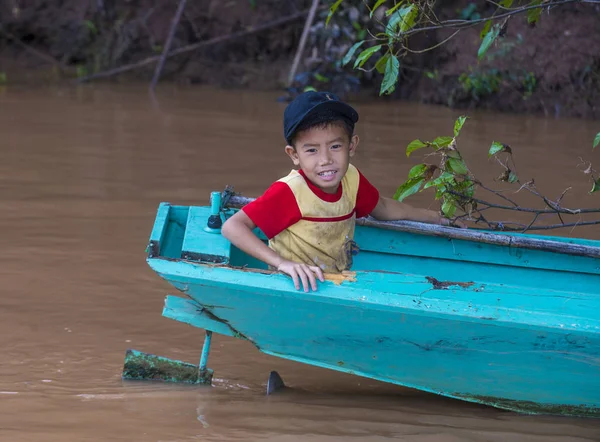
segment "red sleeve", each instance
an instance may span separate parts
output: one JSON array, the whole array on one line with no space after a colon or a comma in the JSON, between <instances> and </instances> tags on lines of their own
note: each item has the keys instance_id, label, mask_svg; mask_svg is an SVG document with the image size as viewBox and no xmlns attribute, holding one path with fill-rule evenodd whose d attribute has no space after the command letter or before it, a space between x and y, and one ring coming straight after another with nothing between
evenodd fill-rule
<instances>
[{"instance_id":1,"label":"red sleeve","mask_svg":"<svg viewBox=\"0 0 600 442\"><path fill-rule=\"evenodd\" d=\"M359 218L368 216L372 212L379 202L379 191L359 172L359 186L357 194L356 207L356 217Z\"/></svg>"},{"instance_id":2,"label":"red sleeve","mask_svg":"<svg viewBox=\"0 0 600 442\"><path fill-rule=\"evenodd\" d=\"M299 221L302 216L295 197L292 191L288 185L282 182L276 182L268 188L264 194L252 202L243 207L243 210L246 214L269 239L271 239L285 229Z\"/></svg>"}]
</instances>

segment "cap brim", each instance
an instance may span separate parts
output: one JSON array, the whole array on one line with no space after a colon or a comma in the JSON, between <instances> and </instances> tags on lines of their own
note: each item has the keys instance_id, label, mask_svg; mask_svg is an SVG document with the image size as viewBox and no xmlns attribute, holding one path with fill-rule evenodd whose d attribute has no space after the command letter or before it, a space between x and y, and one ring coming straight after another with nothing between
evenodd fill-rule
<instances>
[{"instance_id":1,"label":"cap brim","mask_svg":"<svg viewBox=\"0 0 600 442\"><path fill-rule=\"evenodd\" d=\"M299 119L297 123L290 128L286 137L287 140L289 140L290 136L293 135L299 125L305 120L316 113L321 112L324 110L332 110L337 112L349 119L354 123L358 122L359 117L357 112L351 106L339 101L332 101L323 102L315 106L307 112Z\"/></svg>"}]
</instances>

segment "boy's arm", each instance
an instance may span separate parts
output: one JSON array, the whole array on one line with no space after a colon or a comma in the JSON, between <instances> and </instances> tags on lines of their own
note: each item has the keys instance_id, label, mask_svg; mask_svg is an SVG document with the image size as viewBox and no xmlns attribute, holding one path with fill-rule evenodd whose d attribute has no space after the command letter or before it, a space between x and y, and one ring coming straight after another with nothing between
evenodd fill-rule
<instances>
[{"instance_id":1,"label":"boy's arm","mask_svg":"<svg viewBox=\"0 0 600 442\"><path fill-rule=\"evenodd\" d=\"M242 209L225 221L221 230L222 235L242 251L291 276L294 282L296 289L299 289L301 280L305 292L307 292L309 285L314 292L316 289L316 284L315 273L320 281L324 281L322 271L319 267L298 263L283 259L280 255L262 242L252 231L257 227L254 223Z\"/></svg>"},{"instance_id":2,"label":"boy's arm","mask_svg":"<svg viewBox=\"0 0 600 442\"><path fill-rule=\"evenodd\" d=\"M427 223L443 225L447 226L451 224L451 221L432 210L417 208L411 206L405 203L386 197L380 197L378 203L371 213L374 218L384 221L403 220L419 221ZM461 227L466 227L461 221L455 222Z\"/></svg>"}]
</instances>

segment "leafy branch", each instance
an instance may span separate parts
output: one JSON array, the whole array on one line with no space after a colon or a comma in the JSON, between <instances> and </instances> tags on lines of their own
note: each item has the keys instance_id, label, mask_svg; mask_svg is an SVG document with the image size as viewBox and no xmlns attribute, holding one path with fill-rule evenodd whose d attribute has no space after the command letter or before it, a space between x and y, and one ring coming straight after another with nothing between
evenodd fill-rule
<instances>
[{"instance_id":1,"label":"leafy branch","mask_svg":"<svg viewBox=\"0 0 600 442\"><path fill-rule=\"evenodd\" d=\"M586 4L600 4L600 0L530 0L513 7L515 0L501 0L497 1L487 0L488 4L496 8L492 14L482 18L439 20L435 13L436 0L377 0L371 7L366 0L362 0L370 12L369 16L374 23L373 30L369 30L370 39L364 39L355 43L349 50L341 63L345 65L351 61L358 49L366 43L375 43L357 55L353 68L365 71L364 66L370 58L379 53L379 58L371 69L377 70L383 77L380 89L380 95L389 94L394 91L398 80L400 68L400 60L409 53L421 53L429 51L445 44L453 38L463 29L481 25L481 42L477 54L480 61L495 42L506 35L509 21L513 16L525 14L527 22L530 26L535 26L540 19L543 11L549 11L557 7L575 3ZM425 49L415 50L410 48L409 37L421 33L443 29L451 29L456 31L442 41ZM345 0L337 0L332 4L325 22L326 26Z\"/></svg>"},{"instance_id":2,"label":"leafy branch","mask_svg":"<svg viewBox=\"0 0 600 442\"><path fill-rule=\"evenodd\" d=\"M600 218L590 221L578 220L574 222L565 222L565 216L580 216L584 214L600 214L600 208L572 209L562 205L562 201L570 188L564 190L558 198L552 199L541 193L537 188L533 179L522 183L518 176L511 147L494 140L488 151L488 158L492 159L501 167L502 171L496 180L511 185L519 186L515 193L526 191L543 201L543 209L523 207L503 190L495 190L486 185L471 172L458 148L457 140L468 117L462 116L455 121L453 136L440 136L431 141L415 140L409 143L406 149L407 158L417 150L428 148L434 151L426 157L439 157L437 164L423 163L410 168L407 180L398 187L394 198L401 201L409 196L432 187L435 188L435 199L441 201L441 211L445 217L454 220L461 219L484 225L488 228L494 230L514 231L543 230L596 224L600 224ZM491 209L527 213L532 215L531 221L525 224L512 221L491 221L485 213ZM600 191L600 175L589 162L585 164L584 174L588 175L592 183L591 194ZM485 192L503 200L509 204L499 204L475 195L478 191ZM553 224L535 224L541 217L556 216L558 221ZM593 141L593 150L600 144L600 132Z\"/></svg>"}]
</instances>

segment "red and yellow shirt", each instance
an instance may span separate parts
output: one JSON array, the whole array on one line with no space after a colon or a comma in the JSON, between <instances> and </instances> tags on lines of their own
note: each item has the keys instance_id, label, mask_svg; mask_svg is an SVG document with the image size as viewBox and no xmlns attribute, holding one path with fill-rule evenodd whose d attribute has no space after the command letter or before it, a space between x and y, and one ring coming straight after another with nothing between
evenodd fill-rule
<instances>
[{"instance_id":1,"label":"red and yellow shirt","mask_svg":"<svg viewBox=\"0 0 600 442\"><path fill-rule=\"evenodd\" d=\"M269 246L285 259L319 266L325 272L341 272L350 268L352 261L352 253L355 219L369 215L379 201L379 192L354 166L350 165L335 194L327 194L309 181L301 171L292 170L290 174L274 183L263 195L243 208L246 214L269 239Z\"/></svg>"}]
</instances>

